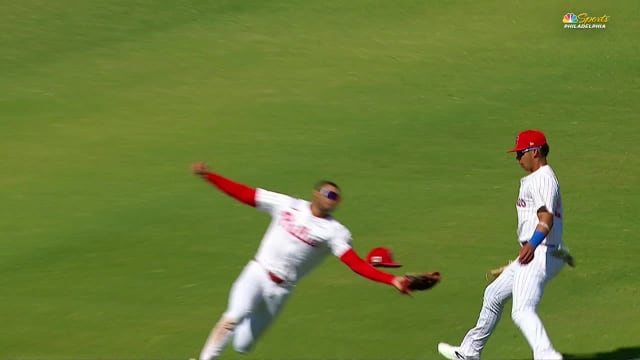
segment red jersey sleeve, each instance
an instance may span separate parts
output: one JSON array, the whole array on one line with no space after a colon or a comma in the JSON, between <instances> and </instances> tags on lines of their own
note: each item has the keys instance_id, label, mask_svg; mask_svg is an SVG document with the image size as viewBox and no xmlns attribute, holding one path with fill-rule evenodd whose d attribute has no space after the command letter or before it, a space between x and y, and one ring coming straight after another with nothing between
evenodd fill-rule
<instances>
[{"instance_id":1,"label":"red jersey sleeve","mask_svg":"<svg viewBox=\"0 0 640 360\"><path fill-rule=\"evenodd\" d=\"M235 182L218 174L211 172L207 172L203 177L209 182L215 186L220 190L230 196L241 202L256 208L256 189L240 183Z\"/></svg>"},{"instance_id":2,"label":"red jersey sleeve","mask_svg":"<svg viewBox=\"0 0 640 360\"><path fill-rule=\"evenodd\" d=\"M378 270L363 259L359 257L357 253L352 249L348 249L339 259L348 266L355 272L360 275L371 280L387 284L392 285L395 277L394 275Z\"/></svg>"}]
</instances>

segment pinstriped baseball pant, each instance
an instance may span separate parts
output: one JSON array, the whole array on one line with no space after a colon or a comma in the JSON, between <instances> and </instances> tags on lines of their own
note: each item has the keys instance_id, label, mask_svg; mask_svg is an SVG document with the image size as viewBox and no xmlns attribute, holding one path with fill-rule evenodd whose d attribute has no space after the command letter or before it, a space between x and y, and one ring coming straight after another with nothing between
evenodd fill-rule
<instances>
[{"instance_id":1,"label":"pinstriped baseball pant","mask_svg":"<svg viewBox=\"0 0 640 360\"><path fill-rule=\"evenodd\" d=\"M483 304L476 326L468 331L460 347L460 353L469 358L479 358L484 347L499 320L505 304L509 299L513 297L512 314L512 319L520 329L533 351L534 359L543 359L556 352L536 311L547 282L557 275L564 265L564 261L551 255L551 249L543 245L536 247L534 259L527 265L520 264L517 259L508 266L500 276L485 289Z\"/></svg>"}]
</instances>

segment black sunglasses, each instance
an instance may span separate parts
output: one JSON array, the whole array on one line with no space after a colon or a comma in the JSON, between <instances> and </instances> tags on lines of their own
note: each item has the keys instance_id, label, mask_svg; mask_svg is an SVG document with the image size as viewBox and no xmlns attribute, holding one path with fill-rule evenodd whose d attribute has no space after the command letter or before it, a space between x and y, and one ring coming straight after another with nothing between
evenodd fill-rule
<instances>
[{"instance_id":1,"label":"black sunglasses","mask_svg":"<svg viewBox=\"0 0 640 360\"><path fill-rule=\"evenodd\" d=\"M329 199L334 201L338 201L340 199L340 195L336 192L325 188L321 188L319 191L323 196Z\"/></svg>"},{"instance_id":2,"label":"black sunglasses","mask_svg":"<svg viewBox=\"0 0 640 360\"><path fill-rule=\"evenodd\" d=\"M540 149L540 147L531 147L533 148L529 148L522 150L516 152L516 159L519 160L525 155L523 154L525 154L534 150Z\"/></svg>"}]
</instances>

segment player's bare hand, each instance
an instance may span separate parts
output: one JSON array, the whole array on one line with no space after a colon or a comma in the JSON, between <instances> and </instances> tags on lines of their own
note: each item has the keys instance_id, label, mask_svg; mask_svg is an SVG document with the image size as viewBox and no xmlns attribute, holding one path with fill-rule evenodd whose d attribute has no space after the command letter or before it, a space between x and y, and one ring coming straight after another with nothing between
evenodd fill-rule
<instances>
[{"instance_id":1,"label":"player's bare hand","mask_svg":"<svg viewBox=\"0 0 640 360\"><path fill-rule=\"evenodd\" d=\"M519 262L524 265L528 264L532 261L534 257L535 249L531 244L527 243L520 249L519 256Z\"/></svg>"},{"instance_id":2,"label":"player's bare hand","mask_svg":"<svg viewBox=\"0 0 640 360\"><path fill-rule=\"evenodd\" d=\"M409 279L405 276L396 276L393 280L392 284L399 292L403 294L410 295L411 291L409 289Z\"/></svg>"},{"instance_id":3,"label":"player's bare hand","mask_svg":"<svg viewBox=\"0 0 640 360\"><path fill-rule=\"evenodd\" d=\"M195 162L197 163L193 163L191 167L192 168L192 172L196 175L203 175L208 172L208 169L205 163L203 162Z\"/></svg>"}]
</instances>

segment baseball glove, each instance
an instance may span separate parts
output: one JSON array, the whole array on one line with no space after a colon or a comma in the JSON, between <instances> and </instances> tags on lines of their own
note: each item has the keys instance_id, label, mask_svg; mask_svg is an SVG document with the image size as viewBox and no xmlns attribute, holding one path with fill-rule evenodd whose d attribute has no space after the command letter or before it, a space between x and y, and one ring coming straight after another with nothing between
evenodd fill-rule
<instances>
[{"instance_id":1,"label":"baseball glove","mask_svg":"<svg viewBox=\"0 0 640 360\"><path fill-rule=\"evenodd\" d=\"M497 268L488 270L485 274L485 278L488 282L492 282L506 269L508 265L512 263L512 261L509 261L507 265L501 266Z\"/></svg>"},{"instance_id":2,"label":"baseball glove","mask_svg":"<svg viewBox=\"0 0 640 360\"><path fill-rule=\"evenodd\" d=\"M439 283L441 277L439 272L431 272L427 273L408 273L404 275L407 280L407 289L410 291L421 291L428 290L432 288Z\"/></svg>"}]
</instances>

